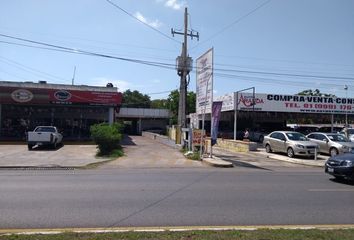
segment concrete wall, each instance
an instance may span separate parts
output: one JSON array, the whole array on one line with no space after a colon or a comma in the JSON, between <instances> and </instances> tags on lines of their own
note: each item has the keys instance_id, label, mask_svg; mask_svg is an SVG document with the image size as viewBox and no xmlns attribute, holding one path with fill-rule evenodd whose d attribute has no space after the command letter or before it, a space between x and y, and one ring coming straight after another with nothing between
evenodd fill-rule
<instances>
[{"instance_id":1,"label":"concrete wall","mask_svg":"<svg viewBox=\"0 0 354 240\"><path fill-rule=\"evenodd\" d=\"M253 142L249 142L237 140L221 139L218 138L217 140L217 144L214 146L220 147L220 148L234 152L243 152L256 151L257 149L257 143ZM208 138L207 140L206 138L207 152L210 147L210 138Z\"/></svg>"},{"instance_id":2,"label":"concrete wall","mask_svg":"<svg viewBox=\"0 0 354 240\"><path fill-rule=\"evenodd\" d=\"M165 109L159 109L139 108L120 108L120 110L118 114L117 115L118 118L158 118L169 119L170 115L169 110Z\"/></svg>"},{"instance_id":3,"label":"concrete wall","mask_svg":"<svg viewBox=\"0 0 354 240\"><path fill-rule=\"evenodd\" d=\"M175 144L175 141L169 139L168 136L160 135L155 133L147 132L143 131L142 134L143 137L146 137L155 140L155 141L160 143L177 149L181 149L183 147L180 145Z\"/></svg>"}]
</instances>

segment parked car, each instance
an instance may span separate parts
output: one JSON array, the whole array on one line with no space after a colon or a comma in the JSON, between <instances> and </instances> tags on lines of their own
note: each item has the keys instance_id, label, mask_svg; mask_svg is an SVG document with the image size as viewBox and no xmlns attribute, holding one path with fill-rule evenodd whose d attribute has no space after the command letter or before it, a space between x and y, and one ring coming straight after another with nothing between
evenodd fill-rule
<instances>
[{"instance_id":1,"label":"parked car","mask_svg":"<svg viewBox=\"0 0 354 240\"><path fill-rule=\"evenodd\" d=\"M345 136L352 142L354 142L354 128L343 128L341 132L339 133Z\"/></svg>"},{"instance_id":2,"label":"parked car","mask_svg":"<svg viewBox=\"0 0 354 240\"><path fill-rule=\"evenodd\" d=\"M343 127L333 127L327 126L329 127L322 127L318 128L318 132L327 133L338 133L342 131L343 129Z\"/></svg>"},{"instance_id":3,"label":"parked car","mask_svg":"<svg viewBox=\"0 0 354 240\"><path fill-rule=\"evenodd\" d=\"M297 155L310 157L314 157L315 154L318 148L317 144L312 142L304 135L300 133L291 131L275 131L264 137L264 141L263 143L267 152L282 152L287 154L287 156L291 158Z\"/></svg>"},{"instance_id":4,"label":"parked car","mask_svg":"<svg viewBox=\"0 0 354 240\"><path fill-rule=\"evenodd\" d=\"M334 133L312 133L306 136L313 142L318 144L319 146L319 152L321 153L328 154L332 156L345 153L350 152L354 149L354 143L344 136L340 134Z\"/></svg>"},{"instance_id":5,"label":"parked car","mask_svg":"<svg viewBox=\"0 0 354 240\"><path fill-rule=\"evenodd\" d=\"M55 149L60 144L62 144L62 134L58 132L57 128L53 126L37 126L32 132L28 132L27 137L28 150L32 150L33 146L38 145L49 145L53 147Z\"/></svg>"},{"instance_id":6,"label":"parked car","mask_svg":"<svg viewBox=\"0 0 354 240\"><path fill-rule=\"evenodd\" d=\"M250 141L263 143L264 138L268 133L264 132L266 131L260 130L252 130L252 128L249 132L249 139Z\"/></svg>"},{"instance_id":7,"label":"parked car","mask_svg":"<svg viewBox=\"0 0 354 240\"><path fill-rule=\"evenodd\" d=\"M345 179L354 180L354 152L350 152L352 153L347 153L331 157L326 161L325 168L325 172L333 176L338 179Z\"/></svg>"},{"instance_id":8,"label":"parked car","mask_svg":"<svg viewBox=\"0 0 354 240\"><path fill-rule=\"evenodd\" d=\"M294 131L299 132L306 135L312 132L317 132L319 128L314 126L299 126L297 127L296 128L295 126Z\"/></svg>"}]
</instances>

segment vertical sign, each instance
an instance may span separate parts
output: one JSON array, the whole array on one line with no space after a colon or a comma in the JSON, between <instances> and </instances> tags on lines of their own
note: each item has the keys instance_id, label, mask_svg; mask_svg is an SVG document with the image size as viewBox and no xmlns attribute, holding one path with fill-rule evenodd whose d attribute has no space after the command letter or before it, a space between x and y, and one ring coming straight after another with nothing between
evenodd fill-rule
<instances>
[{"instance_id":1,"label":"vertical sign","mask_svg":"<svg viewBox=\"0 0 354 240\"><path fill-rule=\"evenodd\" d=\"M206 112L211 112L211 107L213 99L212 92L213 94L213 47L205 53L196 60L196 110L197 114L202 114L202 129L204 132L204 121ZM201 160L203 153L203 135L201 140L202 146L200 149L200 154Z\"/></svg>"},{"instance_id":2,"label":"vertical sign","mask_svg":"<svg viewBox=\"0 0 354 240\"><path fill-rule=\"evenodd\" d=\"M202 114L206 112L210 113L211 111L212 100L213 80L213 47L205 53L196 60L196 98L196 111L198 114Z\"/></svg>"},{"instance_id":3,"label":"vertical sign","mask_svg":"<svg viewBox=\"0 0 354 240\"><path fill-rule=\"evenodd\" d=\"M211 144L212 146L216 144L217 143L217 139L219 122L221 114L222 103L224 103L221 101L216 101L218 102L213 102L212 111L212 127Z\"/></svg>"}]
</instances>

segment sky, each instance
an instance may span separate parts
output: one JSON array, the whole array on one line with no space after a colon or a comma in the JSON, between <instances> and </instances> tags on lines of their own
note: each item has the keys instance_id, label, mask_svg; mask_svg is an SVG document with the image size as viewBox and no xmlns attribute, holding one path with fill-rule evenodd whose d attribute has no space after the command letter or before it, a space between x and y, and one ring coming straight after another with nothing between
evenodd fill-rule
<instances>
[{"instance_id":1,"label":"sky","mask_svg":"<svg viewBox=\"0 0 354 240\"><path fill-rule=\"evenodd\" d=\"M307 89L320 89L321 92L341 96L354 97L354 0L183 0L0 0L0 81L13 81L17 82L45 80L49 83L72 84L75 67L74 85L105 86L109 81L122 92L128 89L135 90L148 95L153 99L167 98L170 92L179 88L180 80L174 67L176 59L181 53L182 35L171 35L171 28L177 31L183 31L184 10L188 9L188 29L199 33L199 40L188 38L188 52L194 61L210 48L214 48L214 97L248 88L255 87L257 93L294 94ZM191 71L188 91L196 91L196 78L195 71ZM63 47L60 51L42 43ZM83 51L91 54L77 54Z\"/></svg>"}]
</instances>

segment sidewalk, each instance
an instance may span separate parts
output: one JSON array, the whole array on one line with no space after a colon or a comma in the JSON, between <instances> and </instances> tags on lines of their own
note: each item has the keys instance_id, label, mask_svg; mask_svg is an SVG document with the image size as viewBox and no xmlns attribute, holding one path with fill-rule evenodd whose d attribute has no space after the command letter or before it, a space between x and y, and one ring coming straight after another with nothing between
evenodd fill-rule
<instances>
[{"instance_id":1,"label":"sidewalk","mask_svg":"<svg viewBox=\"0 0 354 240\"><path fill-rule=\"evenodd\" d=\"M326 164L325 163L329 157L328 156L318 155L316 160L308 158L306 159L300 158L298 157L290 158L284 155L282 155L278 153L267 153L264 151L259 151L254 153L257 154L265 156L268 158L276 160L288 162L298 164L310 166L322 167Z\"/></svg>"},{"instance_id":2,"label":"sidewalk","mask_svg":"<svg viewBox=\"0 0 354 240\"><path fill-rule=\"evenodd\" d=\"M329 156L318 155L317 160L312 159L308 158L300 158L298 157L290 158L283 154L279 153L268 153L263 149L259 147L257 151L241 152L234 152L223 149L219 147L214 147L214 151L216 156L223 159L224 161L228 161L228 160L232 161L233 159L248 162L256 163L260 165L268 164L266 159L273 160L285 163L302 165L309 166L319 167L323 167Z\"/></svg>"}]
</instances>

